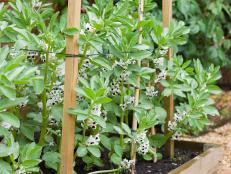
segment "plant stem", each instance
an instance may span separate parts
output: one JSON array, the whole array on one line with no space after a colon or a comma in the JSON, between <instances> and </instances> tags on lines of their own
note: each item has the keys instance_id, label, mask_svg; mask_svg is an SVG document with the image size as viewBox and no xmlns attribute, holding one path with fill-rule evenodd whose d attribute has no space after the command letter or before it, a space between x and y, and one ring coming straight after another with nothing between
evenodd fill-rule
<instances>
[{"instance_id":1,"label":"plant stem","mask_svg":"<svg viewBox=\"0 0 231 174\"><path fill-rule=\"evenodd\" d=\"M50 47L48 44L48 49L46 55L45 65L44 78L44 89L42 93L42 103L43 107L42 116L42 125L40 137L39 141L39 145L42 146L44 145L46 132L47 131L48 119L48 112L46 104L47 102L47 93L46 95L47 91L46 86L48 78L49 59L49 53Z\"/></svg>"},{"instance_id":2,"label":"plant stem","mask_svg":"<svg viewBox=\"0 0 231 174\"><path fill-rule=\"evenodd\" d=\"M89 174L100 174L107 173L118 172L124 169L120 167L120 168L108 170L97 171L88 173Z\"/></svg>"},{"instance_id":3,"label":"plant stem","mask_svg":"<svg viewBox=\"0 0 231 174\"><path fill-rule=\"evenodd\" d=\"M121 90L120 104L123 105L124 103L124 99L123 86L123 82L122 82L120 90ZM123 131L123 127L122 126L124 122L124 111L122 110L120 118L120 127ZM120 134L120 145L123 146L124 144L124 135L122 134Z\"/></svg>"},{"instance_id":4,"label":"plant stem","mask_svg":"<svg viewBox=\"0 0 231 174\"><path fill-rule=\"evenodd\" d=\"M84 48L83 54L83 58L80 60L78 72L80 70L82 66L85 59L86 59L86 54L89 46L87 43Z\"/></svg>"}]
</instances>

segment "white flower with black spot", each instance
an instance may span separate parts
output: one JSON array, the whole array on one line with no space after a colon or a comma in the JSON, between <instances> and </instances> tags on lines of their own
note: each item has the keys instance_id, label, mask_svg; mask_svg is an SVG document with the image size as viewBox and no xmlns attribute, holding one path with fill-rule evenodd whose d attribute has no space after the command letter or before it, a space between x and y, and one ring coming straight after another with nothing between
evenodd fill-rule
<instances>
[{"instance_id":1,"label":"white flower with black spot","mask_svg":"<svg viewBox=\"0 0 231 174\"><path fill-rule=\"evenodd\" d=\"M90 135L88 139L87 140L86 145L90 146L95 145L99 145L100 139L100 138L99 134L95 135Z\"/></svg>"},{"instance_id":2,"label":"white flower with black spot","mask_svg":"<svg viewBox=\"0 0 231 174\"><path fill-rule=\"evenodd\" d=\"M153 62L157 68L159 68L163 67L165 58L163 57L159 57L161 58L154 59Z\"/></svg>"},{"instance_id":3,"label":"white flower with black spot","mask_svg":"<svg viewBox=\"0 0 231 174\"><path fill-rule=\"evenodd\" d=\"M91 32L91 33L95 31L95 27L94 29L90 23L86 23L85 26L85 30Z\"/></svg>"},{"instance_id":4,"label":"white flower with black spot","mask_svg":"<svg viewBox=\"0 0 231 174\"><path fill-rule=\"evenodd\" d=\"M146 92L145 93L148 98L153 98L151 97L157 96L158 92L159 91L155 90L154 86L149 86L151 87L146 87Z\"/></svg>"},{"instance_id":5,"label":"white flower with black spot","mask_svg":"<svg viewBox=\"0 0 231 174\"><path fill-rule=\"evenodd\" d=\"M93 108L91 113L94 115L99 116L101 115L101 105L95 105L97 106L93 106L95 107Z\"/></svg>"},{"instance_id":6,"label":"white flower with black spot","mask_svg":"<svg viewBox=\"0 0 231 174\"><path fill-rule=\"evenodd\" d=\"M125 169L129 169L133 166L135 165L135 160L129 160L125 158L124 160L123 158L123 162L122 160L120 166Z\"/></svg>"},{"instance_id":7,"label":"white flower with black spot","mask_svg":"<svg viewBox=\"0 0 231 174\"><path fill-rule=\"evenodd\" d=\"M139 154L144 155L148 153L149 151L149 142L147 142L140 144L140 145L137 150Z\"/></svg>"}]
</instances>

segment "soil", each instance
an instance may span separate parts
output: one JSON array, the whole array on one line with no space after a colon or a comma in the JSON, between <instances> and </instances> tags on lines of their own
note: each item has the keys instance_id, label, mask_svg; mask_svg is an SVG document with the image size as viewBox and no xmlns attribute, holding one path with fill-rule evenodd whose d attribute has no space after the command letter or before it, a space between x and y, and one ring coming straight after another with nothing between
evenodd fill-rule
<instances>
[{"instance_id":1,"label":"soil","mask_svg":"<svg viewBox=\"0 0 231 174\"><path fill-rule=\"evenodd\" d=\"M191 151L187 150L182 150L176 149L175 152L175 158L171 160L172 159L168 159L164 158L165 159L160 160L156 163L154 163L150 161L149 162L145 161L138 161L138 163L136 167L136 173L139 174L166 174L170 171L178 167L188 161L197 156L200 152ZM84 163L81 161L76 161L77 164L78 162L78 166L75 167L75 171L79 174L87 174L87 173L84 169ZM45 167L44 163L41 163L40 166L43 174L55 174L55 171L47 169ZM93 168L93 171L103 170L98 168ZM105 168L109 168L109 163L105 164ZM130 174L130 172L126 172L123 174ZM108 160L103 160L106 161L110 161Z\"/></svg>"},{"instance_id":2,"label":"soil","mask_svg":"<svg viewBox=\"0 0 231 174\"><path fill-rule=\"evenodd\" d=\"M175 158L171 160L172 159L163 159L157 162L158 163L148 162L141 162L137 164L136 170L137 174L166 174L170 171L178 167L188 161L197 156L201 152L197 152L186 150L182 150L176 149L175 152Z\"/></svg>"}]
</instances>

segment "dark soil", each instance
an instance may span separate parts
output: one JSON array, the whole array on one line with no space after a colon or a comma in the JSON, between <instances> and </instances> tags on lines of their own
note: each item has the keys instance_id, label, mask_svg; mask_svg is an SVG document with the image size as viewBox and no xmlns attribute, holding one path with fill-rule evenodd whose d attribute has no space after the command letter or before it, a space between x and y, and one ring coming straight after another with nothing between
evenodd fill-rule
<instances>
[{"instance_id":1,"label":"dark soil","mask_svg":"<svg viewBox=\"0 0 231 174\"><path fill-rule=\"evenodd\" d=\"M188 161L197 156L201 152L196 152L183 150L179 151L180 150L176 150L175 157L174 159L163 159L157 162L158 163L146 162L141 162L137 164L136 169L137 174L166 174L172 170L178 167Z\"/></svg>"},{"instance_id":2,"label":"dark soil","mask_svg":"<svg viewBox=\"0 0 231 174\"><path fill-rule=\"evenodd\" d=\"M150 161L144 161L139 160L136 166L136 173L139 174L166 174L170 171L180 166L186 162L197 156L201 152L197 152L188 150L182 150L176 149L175 152L175 158L173 159L169 159L163 158L165 159L160 160L156 163L154 163ZM75 166L75 171L79 174L84 174L89 173L83 169L86 167L82 161L81 160L77 160L76 162L78 165L79 166ZM55 172L47 169L45 168L43 162L41 166L41 167L44 173L45 174L55 174ZM103 154L102 158L103 156L105 163L105 168L108 168L109 166L109 158L108 160L105 153L105 157ZM97 167L93 167L93 171L103 170ZM128 174L131 172L126 172L123 174Z\"/></svg>"}]
</instances>

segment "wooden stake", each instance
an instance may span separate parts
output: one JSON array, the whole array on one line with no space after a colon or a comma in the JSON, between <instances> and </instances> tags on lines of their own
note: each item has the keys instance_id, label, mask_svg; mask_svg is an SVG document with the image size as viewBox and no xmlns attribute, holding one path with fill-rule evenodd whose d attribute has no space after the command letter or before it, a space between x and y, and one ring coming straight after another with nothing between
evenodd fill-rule
<instances>
[{"instance_id":1,"label":"wooden stake","mask_svg":"<svg viewBox=\"0 0 231 174\"><path fill-rule=\"evenodd\" d=\"M74 89L75 89L77 81L78 64L78 60L77 57L73 57L75 58L67 58L65 64L65 70L64 93L64 113L62 125L62 131L61 154L61 162L60 173L63 174L72 174L73 172L73 165L74 147L75 125L75 119L77 119L69 114L68 114L67 110L72 107L76 107L76 93ZM68 3L68 20L67 25L68 28L75 27L80 30L80 24L81 4L81 0L69 0ZM79 54L77 42L78 40L78 35L76 34L75 36L71 37L67 37L66 42L67 46L66 49L66 53L69 54Z\"/></svg>"},{"instance_id":2,"label":"wooden stake","mask_svg":"<svg viewBox=\"0 0 231 174\"><path fill-rule=\"evenodd\" d=\"M153 155L153 163L156 163L157 161L157 154L156 156L157 149L155 148L153 148L153 153L154 151L155 155ZM151 135L155 135L156 133L155 127L152 127L151 130Z\"/></svg>"},{"instance_id":3,"label":"wooden stake","mask_svg":"<svg viewBox=\"0 0 231 174\"><path fill-rule=\"evenodd\" d=\"M164 28L169 28L171 22L172 16L172 0L162 0L162 4L163 20L163 24ZM167 117L166 121L165 128L166 133L168 133L168 122L172 120L173 120L174 106L173 95L172 95L168 97L165 97L164 101L165 105L165 108L167 112ZM173 158L174 156L174 141L173 141L170 139L166 144L166 157L168 157ZM170 59L171 59L173 54L173 50L169 48L167 58Z\"/></svg>"},{"instance_id":4,"label":"wooden stake","mask_svg":"<svg viewBox=\"0 0 231 174\"><path fill-rule=\"evenodd\" d=\"M135 105L136 107L139 103L140 93L140 76L138 76L136 82L135 99ZM139 7L138 11L139 15L139 22L143 21L144 5L144 0L139 0ZM136 143L134 142L132 142L131 149L131 160L135 160L136 162ZM137 129L137 120L135 114L133 116L132 125L132 129L136 131ZM139 34L139 39L138 43L141 44L142 44L143 40L142 33L142 28L139 28L140 36ZM136 173L135 168L135 166L132 166L131 173L131 174L135 174ZM141 62L140 60L136 63L140 66L141 66Z\"/></svg>"}]
</instances>

